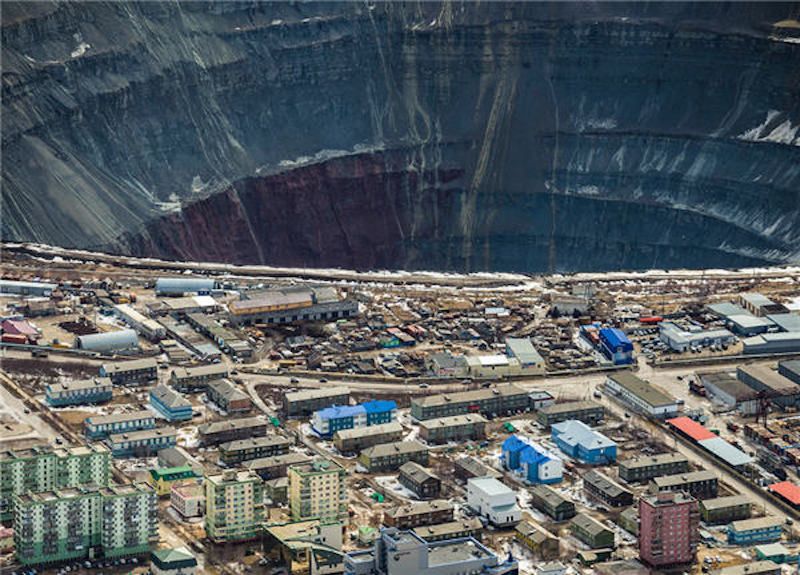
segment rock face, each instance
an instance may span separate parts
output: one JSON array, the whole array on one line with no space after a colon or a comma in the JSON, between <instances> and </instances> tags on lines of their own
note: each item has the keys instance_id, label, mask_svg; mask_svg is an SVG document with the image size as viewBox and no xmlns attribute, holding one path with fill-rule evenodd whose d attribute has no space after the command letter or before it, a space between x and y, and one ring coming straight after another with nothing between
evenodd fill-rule
<instances>
[{"instance_id":1,"label":"rock face","mask_svg":"<svg viewBox=\"0 0 800 575\"><path fill-rule=\"evenodd\" d=\"M3 238L173 258L287 265L458 270L568 271L628 268L737 266L800 260L800 26L792 4L727 4L319 3L188 3L3 3Z\"/></svg>"}]
</instances>

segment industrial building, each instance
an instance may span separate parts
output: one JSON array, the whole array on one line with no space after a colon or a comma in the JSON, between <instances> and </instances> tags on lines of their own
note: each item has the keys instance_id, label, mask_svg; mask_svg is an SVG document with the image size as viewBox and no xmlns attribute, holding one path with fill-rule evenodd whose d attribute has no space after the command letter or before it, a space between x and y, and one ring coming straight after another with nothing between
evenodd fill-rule
<instances>
[{"instance_id":1,"label":"industrial building","mask_svg":"<svg viewBox=\"0 0 800 575\"><path fill-rule=\"evenodd\" d=\"M583 475L583 491L588 497L596 500L610 507L621 507L632 505L634 498L633 493L600 471L592 469Z\"/></svg>"},{"instance_id":2,"label":"industrial building","mask_svg":"<svg viewBox=\"0 0 800 575\"><path fill-rule=\"evenodd\" d=\"M743 353L746 355L766 355L786 353L796 353L800 352L800 331L794 331L792 332L766 333L759 335L742 339Z\"/></svg>"},{"instance_id":3,"label":"industrial building","mask_svg":"<svg viewBox=\"0 0 800 575\"><path fill-rule=\"evenodd\" d=\"M742 382L757 391L766 393L771 401L782 408L794 407L800 404L800 386L792 381L766 366L750 365L737 368L737 378Z\"/></svg>"},{"instance_id":4,"label":"industrial building","mask_svg":"<svg viewBox=\"0 0 800 575\"><path fill-rule=\"evenodd\" d=\"M209 382L219 379L227 378L229 374L227 366L223 363L219 363L187 368L177 367L172 370L170 378L170 383L176 390L186 393L205 391Z\"/></svg>"},{"instance_id":5,"label":"industrial building","mask_svg":"<svg viewBox=\"0 0 800 575\"><path fill-rule=\"evenodd\" d=\"M667 420L668 424L677 434L690 440L708 452L720 461L733 468L742 469L753 461L752 457L693 420L685 416Z\"/></svg>"},{"instance_id":6,"label":"industrial building","mask_svg":"<svg viewBox=\"0 0 800 575\"><path fill-rule=\"evenodd\" d=\"M756 316L761 316L765 315L764 311L770 309L777 304L762 294L753 292L740 294L738 297L738 303L746 310Z\"/></svg>"},{"instance_id":7,"label":"industrial building","mask_svg":"<svg viewBox=\"0 0 800 575\"><path fill-rule=\"evenodd\" d=\"M480 413L485 416L501 416L530 410L530 405L527 390L512 384L503 384L491 388L448 394L425 396L412 399L411 404L411 414L413 418L419 421L449 416L471 413Z\"/></svg>"},{"instance_id":8,"label":"industrial building","mask_svg":"<svg viewBox=\"0 0 800 575\"><path fill-rule=\"evenodd\" d=\"M473 537L481 541L484 528L480 519L474 518L462 519L448 522L416 527L412 530L417 536L423 539L427 542L433 542L460 538Z\"/></svg>"},{"instance_id":9,"label":"industrial building","mask_svg":"<svg viewBox=\"0 0 800 575\"><path fill-rule=\"evenodd\" d=\"M303 453L289 452L285 454L266 457L244 462L244 467L256 473L265 481L279 478L287 476L288 468L293 465L303 464L311 461L311 457Z\"/></svg>"},{"instance_id":10,"label":"industrial building","mask_svg":"<svg viewBox=\"0 0 800 575\"><path fill-rule=\"evenodd\" d=\"M115 559L149 552L151 545L158 540L157 523L156 494L149 487L139 484L106 487L73 487L55 491L29 492L16 496L14 506L15 525L19 525L14 532L16 558L22 565L29 566L97 558Z\"/></svg>"},{"instance_id":11,"label":"industrial building","mask_svg":"<svg viewBox=\"0 0 800 575\"><path fill-rule=\"evenodd\" d=\"M551 426L551 438L560 449L569 456L593 465L612 463L616 461L617 447L616 443L604 435L593 430L583 422L574 420L569 420Z\"/></svg>"},{"instance_id":12,"label":"industrial building","mask_svg":"<svg viewBox=\"0 0 800 575\"><path fill-rule=\"evenodd\" d=\"M397 413L397 403L391 400L371 400L359 405L351 406L347 405L329 407L315 412L312 418L312 429L322 437L332 437L338 430L354 429L387 423L395 420Z\"/></svg>"},{"instance_id":13,"label":"industrial building","mask_svg":"<svg viewBox=\"0 0 800 575\"><path fill-rule=\"evenodd\" d=\"M410 461L400 466L398 478L399 483L411 491L420 499L435 499L440 496L441 488L441 480L433 473L426 468L412 461Z\"/></svg>"},{"instance_id":14,"label":"industrial building","mask_svg":"<svg viewBox=\"0 0 800 575\"><path fill-rule=\"evenodd\" d=\"M139 349L139 344L137 332L132 329L125 329L116 331L78 336L75 342L75 348L102 353L125 352Z\"/></svg>"},{"instance_id":15,"label":"industrial building","mask_svg":"<svg viewBox=\"0 0 800 575\"><path fill-rule=\"evenodd\" d=\"M267 435L267 427L265 421L259 417L245 417L247 418L228 419L220 421L204 424L198 427L200 445L205 446L212 446L232 441L256 437L261 437Z\"/></svg>"},{"instance_id":16,"label":"industrial building","mask_svg":"<svg viewBox=\"0 0 800 575\"><path fill-rule=\"evenodd\" d=\"M65 448L54 448L49 446L0 451L0 521L7 522L13 518L13 497L28 491L37 492L55 491L75 487L93 485L108 487L111 475L111 454L103 445L96 445Z\"/></svg>"},{"instance_id":17,"label":"industrial building","mask_svg":"<svg viewBox=\"0 0 800 575\"><path fill-rule=\"evenodd\" d=\"M769 490L781 499L796 509L800 508L800 487L789 481L784 481L767 486Z\"/></svg>"},{"instance_id":18,"label":"industrial building","mask_svg":"<svg viewBox=\"0 0 800 575\"><path fill-rule=\"evenodd\" d=\"M662 492L684 491L698 499L710 499L718 497L718 478L712 472L705 470L653 478L650 483L649 489L651 493L656 494Z\"/></svg>"},{"instance_id":19,"label":"industrial building","mask_svg":"<svg viewBox=\"0 0 800 575\"><path fill-rule=\"evenodd\" d=\"M575 516L576 510L574 502L568 499L547 485L533 485L529 490L531 495L531 505L540 511L548 515L555 521L565 521Z\"/></svg>"},{"instance_id":20,"label":"industrial building","mask_svg":"<svg viewBox=\"0 0 800 575\"><path fill-rule=\"evenodd\" d=\"M149 306L150 311L152 315L163 315L170 314L178 317L183 316L189 313L206 313L216 311L220 306L213 297L206 295L201 296L173 297L172 298L160 300Z\"/></svg>"},{"instance_id":21,"label":"industrial building","mask_svg":"<svg viewBox=\"0 0 800 575\"><path fill-rule=\"evenodd\" d=\"M401 531L395 528L387 528L382 530L372 550L351 552L346 555L344 571L348 575L454 575L466 573L473 575L512 575L518 572L517 562L509 558L504 561L474 538L466 538L432 542L428 542L410 531Z\"/></svg>"},{"instance_id":22,"label":"industrial building","mask_svg":"<svg viewBox=\"0 0 800 575\"><path fill-rule=\"evenodd\" d=\"M342 525L335 522L322 522L316 519L277 524L265 525L263 545L265 558L273 565L284 565L287 571L280 571L293 575L311 575L335 573L342 573L344 557L342 550Z\"/></svg>"},{"instance_id":23,"label":"industrial building","mask_svg":"<svg viewBox=\"0 0 800 575\"><path fill-rule=\"evenodd\" d=\"M121 362L105 363L101 366L99 373L100 377L108 377L114 385L127 386L141 386L148 385L156 381L158 377L158 365L155 358L147 358Z\"/></svg>"},{"instance_id":24,"label":"industrial building","mask_svg":"<svg viewBox=\"0 0 800 575\"><path fill-rule=\"evenodd\" d=\"M312 415L313 413L322 409L336 405L349 405L350 401L350 392L348 388L344 387L328 387L330 388L313 389L303 390L284 394L283 401L283 410L287 417L303 417Z\"/></svg>"},{"instance_id":25,"label":"industrial building","mask_svg":"<svg viewBox=\"0 0 800 575\"><path fill-rule=\"evenodd\" d=\"M0 294L4 294L28 296L50 297L54 291L58 288L58 284L39 282L19 281L4 279L0 279Z\"/></svg>"},{"instance_id":26,"label":"industrial building","mask_svg":"<svg viewBox=\"0 0 800 575\"><path fill-rule=\"evenodd\" d=\"M780 565L768 560L756 561L733 566L726 567L710 572L714 575L781 575L782 570Z\"/></svg>"},{"instance_id":27,"label":"industrial building","mask_svg":"<svg viewBox=\"0 0 800 575\"><path fill-rule=\"evenodd\" d=\"M146 409L127 413L120 413L102 416L103 415L93 415L84 419L84 428L87 438L94 440L105 439L108 435L155 428L156 426L156 419L152 412Z\"/></svg>"},{"instance_id":28,"label":"industrial building","mask_svg":"<svg viewBox=\"0 0 800 575\"><path fill-rule=\"evenodd\" d=\"M725 372L697 372L697 377L710 397L716 402L721 404L729 409L735 409L743 415L753 415L758 412L759 406L758 391L740 381L732 374Z\"/></svg>"},{"instance_id":29,"label":"industrial building","mask_svg":"<svg viewBox=\"0 0 800 575\"><path fill-rule=\"evenodd\" d=\"M506 338L505 343L505 347L506 355L517 360L521 369L525 373L544 373L546 367L545 360L535 348L530 338Z\"/></svg>"},{"instance_id":30,"label":"industrial building","mask_svg":"<svg viewBox=\"0 0 800 575\"><path fill-rule=\"evenodd\" d=\"M476 413L445 417L421 421L419 425L420 438L430 444L434 444L475 440L481 440L485 438L485 429L487 421L484 417Z\"/></svg>"},{"instance_id":31,"label":"industrial building","mask_svg":"<svg viewBox=\"0 0 800 575\"><path fill-rule=\"evenodd\" d=\"M751 513L752 503L746 496L740 495L727 496L704 500L700 502L700 512L702 520L708 524L726 524L731 522L751 518Z\"/></svg>"},{"instance_id":32,"label":"industrial building","mask_svg":"<svg viewBox=\"0 0 800 575\"><path fill-rule=\"evenodd\" d=\"M333 441L334 445L339 452L345 454L358 452L369 447L383 443L389 443L400 441L403 437L403 429L400 423L396 421L356 429L340 430L333 435Z\"/></svg>"},{"instance_id":33,"label":"industrial building","mask_svg":"<svg viewBox=\"0 0 800 575\"><path fill-rule=\"evenodd\" d=\"M519 361L516 358L498 354L492 355L468 356L466 358L468 377L479 380L490 379L502 379L507 377L520 375L522 371Z\"/></svg>"},{"instance_id":34,"label":"industrial building","mask_svg":"<svg viewBox=\"0 0 800 575\"><path fill-rule=\"evenodd\" d=\"M605 413L603 406L593 401L568 401L570 402L557 403L544 407L540 408L536 415L538 422L546 427L549 427L554 424L569 420L576 420L581 421L589 425L595 425L599 423L603 420Z\"/></svg>"},{"instance_id":35,"label":"industrial building","mask_svg":"<svg viewBox=\"0 0 800 575\"><path fill-rule=\"evenodd\" d=\"M394 527L402 529L408 529L454 521L454 507L451 502L444 500L432 500L434 501L404 503L386 510L383 515L383 524L389 527Z\"/></svg>"},{"instance_id":36,"label":"industrial building","mask_svg":"<svg viewBox=\"0 0 800 575\"><path fill-rule=\"evenodd\" d=\"M726 329L703 330L699 329L690 331L684 329L672 322L662 322L659 326L659 339L674 351L683 353L689 350L716 345L729 345L733 343L735 339L735 335Z\"/></svg>"},{"instance_id":37,"label":"industrial building","mask_svg":"<svg viewBox=\"0 0 800 575\"><path fill-rule=\"evenodd\" d=\"M203 295L208 295L215 289L216 285L215 280L207 278L175 277L159 277L155 283L155 294L161 296L181 296L192 293Z\"/></svg>"},{"instance_id":38,"label":"industrial building","mask_svg":"<svg viewBox=\"0 0 800 575\"><path fill-rule=\"evenodd\" d=\"M345 521L348 517L346 478L347 472L342 466L332 460L316 459L309 462L290 466L287 473L289 484L288 492L291 515L294 521L309 519L319 519L323 521Z\"/></svg>"},{"instance_id":39,"label":"industrial building","mask_svg":"<svg viewBox=\"0 0 800 575\"><path fill-rule=\"evenodd\" d=\"M648 416L661 419L675 416L680 409L678 401L660 388L645 381L628 371L622 371L609 374L605 383L605 391L612 396L631 407L635 410Z\"/></svg>"},{"instance_id":40,"label":"industrial building","mask_svg":"<svg viewBox=\"0 0 800 575\"><path fill-rule=\"evenodd\" d=\"M204 482L205 490L205 529L207 537L217 543L252 540L260 537L264 515L263 485L260 477L251 471L234 470L224 470L221 474L206 477Z\"/></svg>"},{"instance_id":41,"label":"industrial building","mask_svg":"<svg viewBox=\"0 0 800 575\"><path fill-rule=\"evenodd\" d=\"M569 525L572 533L575 538L589 546L592 549L613 549L615 546L615 537L613 531L592 517L586 514L579 514L572 518Z\"/></svg>"},{"instance_id":42,"label":"industrial building","mask_svg":"<svg viewBox=\"0 0 800 575\"><path fill-rule=\"evenodd\" d=\"M465 357L461 355L454 355L448 352L432 353L426 357L426 367L429 372L436 377L451 378L462 378L468 376L468 365Z\"/></svg>"},{"instance_id":43,"label":"industrial building","mask_svg":"<svg viewBox=\"0 0 800 575\"><path fill-rule=\"evenodd\" d=\"M506 527L514 525L521 520L521 511L517 503L516 492L497 479L490 477L474 478L467 481L467 505L478 515L495 527Z\"/></svg>"},{"instance_id":44,"label":"industrial building","mask_svg":"<svg viewBox=\"0 0 800 575\"><path fill-rule=\"evenodd\" d=\"M286 437L272 434L260 437L236 440L220 444L218 448L220 456L220 462L228 466L241 464L242 462L269 457L286 454L293 443L292 440Z\"/></svg>"},{"instance_id":45,"label":"industrial building","mask_svg":"<svg viewBox=\"0 0 800 575\"><path fill-rule=\"evenodd\" d=\"M694 563L700 538L699 531L699 513L697 500L684 493L661 493L642 497L639 502L639 558L652 568L659 569Z\"/></svg>"},{"instance_id":46,"label":"industrial building","mask_svg":"<svg viewBox=\"0 0 800 575\"><path fill-rule=\"evenodd\" d=\"M114 457L147 457L155 455L160 450L175 446L177 441L177 434L175 429L171 427L157 428L109 435L106 442Z\"/></svg>"},{"instance_id":47,"label":"industrial building","mask_svg":"<svg viewBox=\"0 0 800 575\"><path fill-rule=\"evenodd\" d=\"M212 317L206 314L200 313L190 313L185 316L186 322L200 333L212 340L221 350L237 358L245 360L253 357L254 350L250 343L236 332L223 326Z\"/></svg>"},{"instance_id":48,"label":"industrial building","mask_svg":"<svg viewBox=\"0 0 800 575\"><path fill-rule=\"evenodd\" d=\"M359 461L370 473L396 470L406 462L413 461L422 465L428 465L429 457L428 447L413 439L412 441L400 441L392 443L380 444L370 447L362 451L359 457Z\"/></svg>"},{"instance_id":49,"label":"industrial building","mask_svg":"<svg viewBox=\"0 0 800 575\"><path fill-rule=\"evenodd\" d=\"M241 390L231 381L227 379L220 379L209 382L206 391L206 396L210 403L216 406L223 412L227 414L237 414L249 412L253 407L252 402L248 394Z\"/></svg>"},{"instance_id":50,"label":"industrial building","mask_svg":"<svg viewBox=\"0 0 800 575\"><path fill-rule=\"evenodd\" d=\"M599 338L601 350L606 357L612 361L614 365L624 365L633 363L633 344L625 334L621 330L614 328L603 328L599 330Z\"/></svg>"},{"instance_id":51,"label":"industrial building","mask_svg":"<svg viewBox=\"0 0 800 575\"><path fill-rule=\"evenodd\" d=\"M229 303L229 320L232 325L277 324L286 324L305 321L333 321L353 317L358 314L358 302L348 299L341 299L334 288L326 287L290 286L284 288L261 291L253 293L243 292L243 299Z\"/></svg>"},{"instance_id":52,"label":"industrial building","mask_svg":"<svg viewBox=\"0 0 800 575\"><path fill-rule=\"evenodd\" d=\"M541 526L531 521L523 520L515 527L515 539L543 560L558 559L560 550L559 539Z\"/></svg>"},{"instance_id":53,"label":"industrial building","mask_svg":"<svg viewBox=\"0 0 800 575\"><path fill-rule=\"evenodd\" d=\"M784 519L774 516L765 516L761 517L734 521L728 526L728 543L734 545L751 545L778 541L782 538Z\"/></svg>"},{"instance_id":54,"label":"industrial building","mask_svg":"<svg viewBox=\"0 0 800 575\"><path fill-rule=\"evenodd\" d=\"M783 377L791 381L800 387L800 360L790 360L788 361L782 361L778 363L778 374Z\"/></svg>"},{"instance_id":55,"label":"industrial building","mask_svg":"<svg viewBox=\"0 0 800 575\"><path fill-rule=\"evenodd\" d=\"M176 391L164 385L159 385L152 389L149 396L151 406L168 421L187 421L192 419L192 407L190 402Z\"/></svg>"},{"instance_id":56,"label":"industrial building","mask_svg":"<svg viewBox=\"0 0 800 575\"><path fill-rule=\"evenodd\" d=\"M550 484L560 482L563 478L563 462L559 457L527 437L519 435L512 435L504 441L501 448L504 467L520 475L529 483L539 483Z\"/></svg>"},{"instance_id":57,"label":"industrial building","mask_svg":"<svg viewBox=\"0 0 800 575\"><path fill-rule=\"evenodd\" d=\"M138 333L150 341L156 342L166 337L166 328L156 321L145 316L128 304L119 304L114 306L114 314L118 317L126 324Z\"/></svg>"},{"instance_id":58,"label":"industrial building","mask_svg":"<svg viewBox=\"0 0 800 575\"><path fill-rule=\"evenodd\" d=\"M83 380L76 380L60 383L52 383L45 386L45 395L48 405L52 407L60 407L74 405L85 405L102 403L110 401L113 397L113 386L110 378L97 377Z\"/></svg>"},{"instance_id":59,"label":"industrial building","mask_svg":"<svg viewBox=\"0 0 800 575\"><path fill-rule=\"evenodd\" d=\"M681 454L676 452L654 455L643 455L619 461L618 468L619 477L629 483L647 482L656 477L684 473L689 470L688 458Z\"/></svg>"}]
</instances>

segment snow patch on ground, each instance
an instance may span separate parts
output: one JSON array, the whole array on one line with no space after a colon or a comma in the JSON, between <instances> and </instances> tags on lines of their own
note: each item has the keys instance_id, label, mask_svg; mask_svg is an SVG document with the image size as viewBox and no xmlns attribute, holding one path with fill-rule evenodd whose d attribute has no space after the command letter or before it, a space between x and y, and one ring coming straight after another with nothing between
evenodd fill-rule
<instances>
[{"instance_id":1,"label":"snow patch on ground","mask_svg":"<svg viewBox=\"0 0 800 575\"><path fill-rule=\"evenodd\" d=\"M800 146L800 137L798 137L798 131L800 131L800 124L794 126L788 118L779 124L774 125L782 112L775 110L768 110L766 119L761 125L746 131L738 136L738 139L756 142L768 142L791 145Z\"/></svg>"}]
</instances>

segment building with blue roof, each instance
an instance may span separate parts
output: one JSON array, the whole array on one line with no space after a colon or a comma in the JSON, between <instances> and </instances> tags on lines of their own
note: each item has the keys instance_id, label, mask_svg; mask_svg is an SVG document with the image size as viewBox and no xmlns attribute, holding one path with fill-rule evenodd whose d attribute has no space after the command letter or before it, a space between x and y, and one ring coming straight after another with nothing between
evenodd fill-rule
<instances>
[{"instance_id":1,"label":"building with blue roof","mask_svg":"<svg viewBox=\"0 0 800 575\"><path fill-rule=\"evenodd\" d=\"M617 453L617 447L616 443L604 435L594 430L583 422L576 420L568 420L551 426L551 437L561 451L573 458L592 464L608 464L616 461Z\"/></svg>"},{"instance_id":2,"label":"building with blue roof","mask_svg":"<svg viewBox=\"0 0 800 575\"><path fill-rule=\"evenodd\" d=\"M395 421L397 412L397 405L395 401L387 400L374 400L353 406L332 406L315 412L312 417L312 429L322 437L332 437L337 431L361 428Z\"/></svg>"},{"instance_id":3,"label":"building with blue roof","mask_svg":"<svg viewBox=\"0 0 800 575\"><path fill-rule=\"evenodd\" d=\"M620 330L616 328L603 328L599 330L599 339L602 352L616 365L629 364L633 362L633 344L625 334Z\"/></svg>"},{"instance_id":4,"label":"building with blue roof","mask_svg":"<svg viewBox=\"0 0 800 575\"><path fill-rule=\"evenodd\" d=\"M508 469L516 472L524 477L529 483L544 483L548 484L560 482L563 478L563 462L559 457L525 436L513 435L505 440L502 446L503 460L504 466Z\"/></svg>"}]
</instances>

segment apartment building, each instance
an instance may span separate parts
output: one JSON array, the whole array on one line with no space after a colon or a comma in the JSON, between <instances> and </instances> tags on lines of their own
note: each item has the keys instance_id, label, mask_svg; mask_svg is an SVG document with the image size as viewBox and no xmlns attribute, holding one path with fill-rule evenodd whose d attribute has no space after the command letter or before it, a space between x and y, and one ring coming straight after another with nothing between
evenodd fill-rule
<instances>
[{"instance_id":1,"label":"apartment building","mask_svg":"<svg viewBox=\"0 0 800 575\"><path fill-rule=\"evenodd\" d=\"M111 453L104 445L92 445L69 448L36 447L27 449L4 451L0 452L0 520L9 522L13 517L13 499L15 495L31 492L42 492L87 485L107 486L110 480L111 466Z\"/></svg>"},{"instance_id":2,"label":"apartment building","mask_svg":"<svg viewBox=\"0 0 800 575\"><path fill-rule=\"evenodd\" d=\"M152 389L150 393L150 403L154 409L169 421L187 421L192 419L192 406L190 402L178 392L165 385L159 385Z\"/></svg>"},{"instance_id":3,"label":"apartment building","mask_svg":"<svg viewBox=\"0 0 800 575\"><path fill-rule=\"evenodd\" d=\"M245 417L247 418L227 419L202 425L198 427L200 445L205 447L217 445L228 442L255 437L262 437L267 435L267 426L265 421L259 417Z\"/></svg>"},{"instance_id":4,"label":"apartment building","mask_svg":"<svg viewBox=\"0 0 800 575\"><path fill-rule=\"evenodd\" d=\"M579 514L572 518L570 522L570 529L576 538L587 545L592 549L606 549L615 547L615 536L613 531L592 517L586 514Z\"/></svg>"},{"instance_id":5,"label":"apartment building","mask_svg":"<svg viewBox=\"0 0 800 575\"><path fill-rule=\"evenodd\" d=\"M216 543L251 540L261 536L261 524L264 518L264 508L263 485L261 478L251 471L234 470L224 470L221 474L206 477L204 484L205 488L205 504L206 508L205 527L207 536Z\"/></svg>"},{"instance_id":6,"label":"apartment building","mask_svg":"<svg viewBox=\"0 0 800 575\"><path fill-rule=\"evenodd\" d=\"M170 490L170 506L182 517L186 519L202 516L205 507L205 498L204 487L194 480L190 480L173 484Z\"/></svg>"},{"instance_id":7,"label":"apartment building","mask_svg":"<svg viewBox=\"0 0 800 575\"><path fill-rule=\"evenodd\" d=\"M403 439L403 429L400 423L396 421L357 429L340 430L335 433L333 437L334 446L343 454L355 453L378 444L395 442Z\"/></svg>"},{"instance_id":8,"label":"apartment building","mask_svg":"<svg viewBox=\"0 0 800 575\"><path fill-rule=\"evenodd\" d=\"M99 373L100 377L108 377L114 385L125 386L141 386L148 385L158 380L158 364L155 358L146 358L127 361L102 364Z\"/></svg>"},{"instance_id":9,"label":"apartment building","mask_svg":"<svg viewBox=\"0 0 800 575\"><path fill-rule=\"evenodd\" d=\"M732 522L728 527L728 543L735 545L750 545L773 542L780 540L782 536L784 520L780 517L774 516L765 516L761 517L742 520Z\"/></svg>"},{"instance_id":10,"label":"apartment building","mask_svg":"<svg viewBox=\"0 0 800 575\"><path fill-rule=\"evenodd\" d=\"M413 399L411 403L411 416L419 421L455 415L463 415L469 413L479 413L483 415L500 416L527 411L531 408L527 390L513 384L503 384L490 388L447 394L426 396Z\"/></svg>"},{"instance_id":11,"label":"apartment building","mask_svg":"<svg viewBox=\"0 0 800 575\"><path fill-rule=\"evenodd\" d=\"M592 469L583 475L583 488L584 492L588 497L600 502L610 507L623 507L633 504L634 496L632 492L624 488L618 483L600 471Z\"/></svg>"},{"instance_id":12,"label":"apartment building","mask_svg":"<svg viewBox=\"0 0 800 575\"><path fill-rule=\"evenodd\" d=\"M240 464L245 461L249 461L262 458L286 454L293 443L291 439L280 435L270 434L263 437L259 437L237 440L220 444L218 448L220 456L220 462L228 466Z\"/></svg>"},{"instance_id":13,"label":"apartment building","mask_svg":"<svg viewBox=\"0 0 800 575\"><path fill-rule=\"evenodd\" d=\"M708 524L726 524L732 522L750 518L752 511L752 503L748 497L743 495L733 495L704 500L700 502L700 512L702 520Z\"/></svg>"},{"instance_id":14,"label":"apartment building","mask_svg":"<svg viewBox=\"0 0 800 575\"><path fill-rule=\"evenodd\" d=\"M666 453L664 454L639 456L619 461L618 466L619 477L628 483L635 483L646 482L656 477L685 473L689 470L688 458L679 453Z\"/></svg>"},{"instance_id":15,"label":"apartment building","mask_svg":"<svg viewBox=\"0 0 800 575\"><path fill-rule=\"evenodd\" d=\"M470 479L467 483L467 505L489 523L497 527L504 527L514 525L521 520L521 511L517 504L516 492L497 479L489 477Z\"/></svg>"},{"instance_id":16,"label":"apartment building","mask_svg":"<svg viewBox=\"0 0 800 575\"><path fill-rule=\"evenodd\" d=\"M186 368L182 367L173 368L170 378L170 383L172 387L181 392L190 393L204 391L210 381L228 377L229 373L227 366L223 363L219 363Z\"/></svg>"},{"instance_id":17,"label":"apartment building","mask_svg":"<svg viewBox=\"0 0 800 575\"><path fill-rule=\"evenodd\" d=\"M680 410L679 401L657 386L645 381L628 371L620 371L608 375L605 384L605 389L608 394L637 411L651 417L663 419L676 416Z\"/></svg>"},{"instance_id":18,"label":"apartment building","mask_svg":"<svg viewBox=\"0 0 800 575\"><path fill-rule=\"evenodd\" d=\"M467 456L455 460L453 473L456 478L464 482L474 477L484 477L488 476L497 478L503 476L500 472L489 466L474 456Z\"/></svg>"},{"instance_id":19,"label":"apartment building","mask_svg":"<svg viewBox=\"0 0 800 575\"><path fill-rule=\"evenodd\" d=\"M515 528L515 538L521 543L535 554L545 560L551 560L558 559L559 555L559 538L537 523L523 519Z\"/></svg>"},{"instance_id":20,"label":"apartment building","mask_svg":"<svg viewBox=\"0 0 800 575\"><path fill-rule=\"evenodd\" d=\"M487 421L482 415L475 413L444 417L421 421L419 426L420 430L420 438L430 444L435 444L484 439Z\"/></svg>"},{"instance_id":21,"label":"apartment building","mask_svg":"<svg viewBox=\"0 0 800 575\"><path fill-rule=\"evenodd\" d=\"M84 419L84 430L87 438L94 440L105 439L111 434L123 433L155 428L156 424L156 419L152 412L148 410L138 410L133 412L107 415L93 415Z\"/></svg>"},{"instance_id":22,"label":"apartment building","mask_svg":"<svg viewBox=\"0 0 800 575\"><path fill-rule=\"evenodd\" d=\"M350 399L350 392L348 388L344 387L330 387L332 388L311 389L294 392L286 393L283 399L283 408L284 412L287 417L305 417L310 415L319 410L336 405L349 405Z\"/></svg>"},{"instance_id":23,"label":"apartment building","mask_svg":"<svg viewBox=\"0 0 800 575\"><path fill-rule=\"evenodd\" d=\"M60 407L72 405L85 405L102 403L110 401L113 397L113 386L109 378L101 377L87 379L45 385L45 398L50 407Z\"/></svg>"},{"instance_id":24,"label":"apartment building","mask_svg":"<svg viewBox=\"0 0 800 575\"><path fill-rule=\"evenodd\" d=\"M659 569L693 563L700 539L699 530L699 510L697 500L683 492L663 492L656 494L642 497L639 502L639 532L638 537L640 558L651 567Z\"/></svg>"},{"instance_id":25,"label":"apartment building","mask_svg":"<svg viewBox=\"0 0 800 575\"><path fill-rule=\"evenodd\" d=\"M479 518L474 518L456 520L443 523L417 527L412 530L416 535L428 542L432 542L467 537L472 537L481 541L484 528Z\"/></svg>"},{"instance_id":26,"label":"apartment building","mask_svg":"<svg viewBox=\"0 0 800 575\"><path fill-rule=\"evenodd\" d=\"M418 441L401 441L373 446L362 451L359 457L359 461L370 473L396 470L408 461L413 461L422 465L428 465L429 457L429 449Z\"/></svg>"},{"instance_id":27,"label":"apartment building","mask_svg":"<svg viewBox=\"0 0 800 575\"><path fill-rule=\"evenodd\" d=\"M157 539L157 513L156 496L152 489L142 484L106 487L77 487L16 495L14 504L15 546L17 560L24 566L40 565L93 558L116 558L146 553Z\"/></svg>"},{"instance_id":28,"label":"apartment building","mask_svg":"<svg viewBox=\"0 0 800 575\"><path fill-rule=\"evenodd\" d=\"M709 499L717 497L718 491L718 478L710 471L703 470L693 472L657 477L651 480L649 488L651 493L657 493L667 491L684 491L698 499Z\"/></svg>"},{"instance_id":29,"label":"apartment building","mask_svg":"<svg viewBox=\"0 0 800 575\"><path fill-rule=\"evenodd\" d=\"M391 400L371 400L355 406L348 405L327 407L314 413L312 419L312 429L322 437L331 437L339 430L355 429L388 423L396 419L397 409L397 403Z\"/></svg>"},{"instance_id":30,"label":"apartment building","mask_svg":"<svg viewBox=\"0 0 800 575\"><path fill-rule=\"evenodd\" d=\"M221 379L210 382L207 387L206 394L209 401L215 405L222 411L229 414L236 413L244 413L250 411L253 407L251 399L245 392L240 389L231 381L227 379Z\"/></svg>"},{"instance_id":31,"label":"apartment building","mask_svg":"<svg viewBox=\"0 0 800 575\"><path fill-rule=\"evenodd\" d=\"M287 471L289 482L288 493L292 519L296 521L315 518L325 521L346 520L348 516L346 481L346 470L336 462L329 460L317 459L310 462L291 466Z\"/></svg>"},{"instance_id":32,"label":"apartment building","mask_svg":"<svg viewBox=\"0 0 800 575\"><path fill-rule=\"evenodd\" d=\"M605 413L604 407L596 402L590 401L571 401L567 402L554 404L541 408L536 415L538 422L546 427L565 421L572 420L576 420L581 421L589 425L595 425L603 420Z\"/></svg>"},{"instance_id":33,"label":"apartment building","mask_svg":"<svg viewBox=\"0 0 800 575\"><path fill-rule=\"evenodd\" d=\"M434 473L411 460L400 467L398 479L399 483L411 491L420 499L433 499L439 497L441 490L441 480Z\"/></svg>"},{"instance_id":34,"label":"apartment building","mask_svg":"<svg viewBox=\"0 0 800 575\"><path fill-rule=\"evenodd\" d=\"M291 452L286 453L286 454L261 458L244 462L244 467L253 471L259 475L264 481L283 477L287 477L289 466L307 463L311 461L311 457L303 453Z\"/></svg>"},{"instance_id":35,"label":"apartment building","mask_svg":"<svg viewBox=\"0 0 800 575\"><path fill-rule=\"evenodd\" d=\"M177 431L171 427L162 427L153 429L142 430L133 432L109 435L106 440L106 444L114 457L147 457L155 455L158 451L175 446L177 442Z\"/></svg>"},{"instance_id":36,"label":"apartment building","mask_svg":"<svg viewBox=\"0 0 800 575\"><path fill-rule=\"evenodd\" d=\"M568 499L550 487L542 484L532 486L529 490L531 495L531 503L533 507L543 512L556 521L564 521L573 517L576 515L575 503Z\"/></svg>"}]
</instances>

